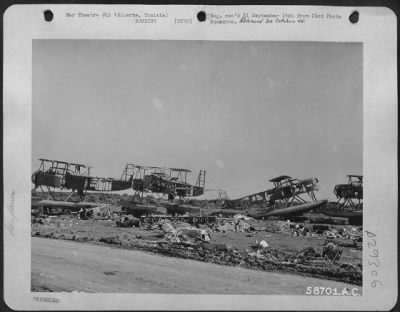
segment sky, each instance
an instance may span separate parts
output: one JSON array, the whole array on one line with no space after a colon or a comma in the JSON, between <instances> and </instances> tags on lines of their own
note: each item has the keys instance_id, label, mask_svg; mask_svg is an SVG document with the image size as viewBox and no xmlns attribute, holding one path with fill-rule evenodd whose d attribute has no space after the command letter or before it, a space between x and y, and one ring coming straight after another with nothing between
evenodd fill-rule
<instances>
[{"instance_id":1,"label":"sky","mask_svg":"<svg viewBox=\"0 0 400 312\"><path fill-rule=\"evenodd\" d=\"M316 198L334 200L333 189L335 184L347 183L346 174L362 174L363 162L362 44L356 43L221 41L81 40L37 40L33 41L32 165L34 170L39 167L38 157L82 163L93 166L92 175L119 178L126 163L156 166L186 168L192 170L188 180L195 183L199 169L206 169L206 188L220 188L225 190L232 199L268 189L273 186L268 180L281 174L298 178L319 177L320 189Z\"/></svg>"}]
</instances>

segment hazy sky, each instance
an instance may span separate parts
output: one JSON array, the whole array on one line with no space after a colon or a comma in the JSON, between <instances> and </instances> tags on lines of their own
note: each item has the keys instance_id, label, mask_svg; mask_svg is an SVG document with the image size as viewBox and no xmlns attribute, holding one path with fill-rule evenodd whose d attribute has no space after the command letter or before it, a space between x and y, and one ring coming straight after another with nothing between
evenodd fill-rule
<instances>
[{"instance_id":1,"label":"hazy sky","mask_svg":"<svg viewBox=\"0 0 400 312\"><path fill-rule=\"evenodd\" d=\"M346 174L362 174L362 113L362 45L350 43L170 41L74 40L33 40L33 143L32 160L34 169L39 166L38 157L78 162L93 166L92 173L97 176L120 177L126 163L186 168L192 170L189 181L194 183L201 168L207 171L206 188L223 188L233 198L264 190L271 187L270 178L284 174L300 178L316 176L320 179L320 191L317 197L334 199L333 188L335 184L347 182Z\"/></svg>"}]
</instances>

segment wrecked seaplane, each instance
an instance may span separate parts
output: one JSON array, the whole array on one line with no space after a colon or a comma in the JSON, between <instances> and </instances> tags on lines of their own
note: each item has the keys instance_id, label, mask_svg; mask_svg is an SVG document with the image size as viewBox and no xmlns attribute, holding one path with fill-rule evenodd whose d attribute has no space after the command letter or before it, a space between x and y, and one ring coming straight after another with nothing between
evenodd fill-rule
<instances>
[{"instance_id":1,"label":"wrecked seaplane","mask_svg":"<svg viewBox=\"0 0 400 312\"><path fill-rule=\"evenodd\" d=\"M195 184L191 184L187 181L190 170L186 169L149 166L144 166L132 164L127 164L124 169L120 179L90 176L90 167L83 164L73 163L57 160L39 159L40 163L39 169L32 174L32 182L34 185L34 189L45 187L51 195L51 188L69 189L83 196L88 191L108 192L132 189L141 195L148 192L169 195L173 194L182 198L189 196L198 196L204 193L205 180L206 170L200 170Z\"/></svg>"},{"instance_id":2,"label":"wrecked seaplane","mask_svg":"<svg viewBox=\"0 0 400 312\"><path fill-rule=\"evenodd\" d=\"M339 184L335 186L333 192L338 199L336 202L329 202L326 207L321 207L314 212L322 213L328 216L332 217L347 218L350 224L358 225L362 225L363 211L363 175L347 175L348 179L348 184Z\"/></svg>"},{"instance_id":3,"label":"wrecked seaplane","mask_svg":"<svg viewBox=\"0 0 400 312\"><path fill-rule=\"evenodd\" d=\"M148 214L159 212L160 208L156 206L143 203L144 194L152 194L161 198L166 194L171 202L177 196L182 199L187 196L198 196L204 193L205 179L206 171L201 169L194 185L187 182L188 175L191 171L187 169L175 168L169 168L128 164L125 167L120 179L97 177L90 175L90 167L83 164L73 163L64 161L44 159L40 158L40 168L33 173L31 179L34 186L33 191L39 188L43 193L47 191L47 201L36 200L32 200L32 209L35 210L39 207L43 208L50 213L51 206L53 212L58 211L64 212L69 210L74 211L75 209L88 208L84 199L88 192L97 192L106 193L115 191L130 190L134 190L135 194L133 200L124 200L122 203L122 208L126 213L138 215ZM63 201L57 201L55 193L61 191L71 191ZM76 191L82 201L79 203L68 201ZM169 204L169 208L178 212L186 211L190 208L178 207ZM162 211L167 212L165 206Z\"/></svg>"},{"instance_id":4,"label":"wrecked seaplane","mask_svg":"<svg viewBox=\"0 0 400 312\"><path fill-rule=\"evenodd\" d=\"M328 201L326 200L317 200L315 193L318 189L318 178L311 178L299 180L286 175L281 175L270 180L268 180L274 184L273 188L234 200L234 202L239 203L242 208L246 208L251 216L255 218L283 217L291 215L300 215L306 212L326 205ZM252 203L257 203L259 208L258 210L251 209ZM308 201L302 197L307 195Z\"/></svg>"},{"instance_id":5,"label":"wrecked seaplane","mask_svg":"<svg viewBox=\"0 0 400 312\"><path fill-rule=\"evenodd\" d=\"M43 191L43 187L46 187L49 195L54 198L53 189L68 189L72 191L72 194L75 190L82 197L90 179L90 167L83 164L74 163L56 160L43 159L39 159L40 163L39 169L32 174L31 180L34 185L34 190L39 188Z\"/></svg>"},{"instance_id":6,"label":"wrecked seaplane","mask_svg":"<svg viewBox=\"0 0 400 312\"><path fill-rule=\"evenodd\" d=\"M172 199L178 196L181 198L188 196L198 196L204 193L205 179L206 171L201 169L194 185L187 182L188 175L191 171L187 169L175 168L169 168L128 164L125 167L120 179L97 177L90 175L90 167L86 165L57 160L41 159L39 169L33 173L31 179L34 186L33 191L39 188L43 192L47 191L48 195L48 199L56 200L54 192L59 191L71 191L67 198L63 201L67 201L76 191L82 201L88 192L109 192L133 189L138 196L142 198L144 194L150 193L155 194L161 197L165 195ZM137 205L128 204L132 207L136 207Z\"/></svg>"},{"instance_id":7,"label":"wrecked seaplane","mask_svg":"<svg viewBox=\"0 0 400 312\"><path fill-rule=\"evenodd\" d=\"M353 210L362 209L363 205L363 175L347 175L348 179L348 184L339 184L335 186L334 191L335 196L338 198L337 205L341 208L347 208Z\"/></svg>"},{"instance_id":8,"label":"wrecked seaplane","mask_svg":"<svg viewBox=\"0 0 400 312\"><path fill-rule=\"evenodd\" d=\"M119 184L127 186L135 191L135 196L130 200L126 200L122 202L122 210L127 214L138 215L147 215L155 213L182 214L188 213L191 214L199 214L199 208L186 204L180 204L172 202L176 196L182 199L189 196L198 196L204 193L205 179L206 170L200 170L195 184L191 184L187 182L188 176L191 171L187 169L136 165L132 164L127 164L120 179ZM169 201L162 201L158 206L146 203L145 204L143 199L145 194L152 194L160 199L167 194Z\"/></svg>"},{"instance_id":9,"label":"wrecked seaplane","mask_svg":"<svg viewBox=\"0 0 400 312\"><path fill-rule=\"evenodd\" d=\"M205 183L206 170L200 170L200 171L195 184L191 184L187 182L188 175L191 171L187 169L150 166L137 165L133 164L127 164L124 169L120 179L109 179L109 187L103 190L112 191L129 189L133 189L136 193L142 197L144 193L155 193L163 195L172 195L181 197L192 196L197 196L203 194ZM96 189L96 182L94 179L91 188Z\"/></svg>"},{"instance_id":10,"label":"wrecked seaplane","mask_svg":"<svg viewBox=\"0 0 400 312\"><path fill-rule=\"evenodd\" d=\"M94 203L85 201L84 198L93 178L90 175L90 167L80 163L75 163L57 160L45 159L41 158L39 168L31 175L31 181L34 186L31 193L35 193L38 187L43 194L47 193L47 199L44 199L40 196L32 196L31 205L31 210L33 215L58 215L68 213L76 213L82 210L87 210L89 214L94 212L97 209L103 209L105 204ZM63 200L56 200L56 192L62 192L66 195ZM72 199L75 192L79 195L80 202L76 198Z\"/></svg>"}]
</instances>

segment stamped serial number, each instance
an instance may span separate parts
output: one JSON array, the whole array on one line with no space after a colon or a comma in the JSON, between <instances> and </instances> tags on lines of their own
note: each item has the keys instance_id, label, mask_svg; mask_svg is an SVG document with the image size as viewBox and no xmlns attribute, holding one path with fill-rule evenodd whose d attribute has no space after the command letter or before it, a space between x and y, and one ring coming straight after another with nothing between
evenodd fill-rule
<instances>
[{"instance_id":1,"label":"stamped serial number","mask_svg":"<svg viewBox=\"0 0 400 312\"><path fill-rule=\"evenodd\" d=\"M49 297L45 297L33 296L33 299L36 301L41 302L58 303L60 302L60 299L56 298Z\"/></svg>"},{"instance_id":2,"label":"stamped serial number","mask_svg":"<svg viewBox=\"0 0 400 312\"><path fill-rule=\"evenodd\" d=\"M376 234L373 233L368 231L365 231L366 234L368 239L367 245L370 252L367 257L368 261L368 266L370 270L370 275L374 278L371 283L371 287L375 288L379 286L383 286L383 284L379 279L379 274L378 274L380 266L381 266L379 250L377 244Z\"/></svg>"},{"instance_id":3,"label":"stamped serial number","mask_svg":"<svg viewBox=\"0 0 400 312\"><path fill-rule=\"evenodd\" d=\"M360 294L359 289L356 287L349 289L350 288L345 288L341 289L334 287L316 287L308 286L306 290L306 295L325 296L359 296Z\"/></svg>"}]
</instances>

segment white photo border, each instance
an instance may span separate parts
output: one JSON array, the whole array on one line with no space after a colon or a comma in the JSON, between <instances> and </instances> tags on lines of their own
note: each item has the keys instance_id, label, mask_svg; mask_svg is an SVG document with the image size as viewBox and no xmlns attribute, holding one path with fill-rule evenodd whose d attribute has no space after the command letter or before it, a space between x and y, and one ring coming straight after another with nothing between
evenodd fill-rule
<instances>
[{"instance_id":1,"label":"white photo border","mask_svg":"<svg viewBox=\"0 0 400 312\"><path fill-rule=\"evenodd\" d=\"M397 50L396 16L390 9L374 7L246 6L158 5L154 7L142 5L69 5L47 4L43 5L14 5L8 8L4 15L4 76L3 89L4 135L4 298L9 307L20 310L115 310L217 310L221 309L230 310L389 310L397 303L397 85ZM365 232L363 246L363 296L349 297L259 295L185 295L139 294L31 293L31 226L30 213L31 189L30 178L32 171L31 165L32 135L32 39L103 39L192 40L261 41L358 42L363 44L363 87L364 127L363 131L364 179L364 230L375 234L376 246L371 246ZM237 25L214 25L196 22L196 14L202 10L208 13L224 14L230 12L299 13L316 13L327 12L344 16L339 20L316 20L305 24ZM69 19L64 15L69 11L90 12L100 12L112 10L122 11L167 11L169 17L155 24L134 26L126 19L95 20L91 19ZM378 249L381 265L378 272L382 285L372 285L375 278L370 274L374 269L368 262L372 247ZM195 22L184 26L172 23L171 18L190 15ZM361 14L358 24L351 24L347 18L355 9ZM54 12L55 20L50 23L44 21L43 12L49 8ZM58 303L35 301L33 296L41 296L59 299Z\"/></svg>"}]
</instances>

